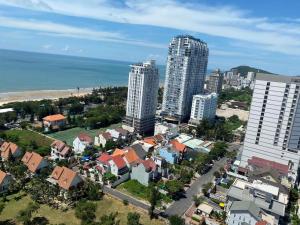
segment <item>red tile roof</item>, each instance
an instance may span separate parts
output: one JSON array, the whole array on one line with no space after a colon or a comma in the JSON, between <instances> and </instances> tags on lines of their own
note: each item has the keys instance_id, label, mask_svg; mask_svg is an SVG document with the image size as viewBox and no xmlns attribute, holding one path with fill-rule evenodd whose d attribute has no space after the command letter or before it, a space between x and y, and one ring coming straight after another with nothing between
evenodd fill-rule
<instances>
[{"instance_id":1,"label":"red tile roof","mask_svg":"<svg viewBox=\"0 0 300 225\"><path fill-rule=\"evenodd\" d=\"M185 152L186 150L186 145L185 145L181 143L176 140L171 140L170 143L172 145L172 149L177 151L181 153Z\"/></svg>"},{"instance_id":2,"label":"red tile roof","mask_svg":"<svg viewBox=\"0 0 300 225\"><path fill-rule=\"evenodd\" d=\"M113 156L118 156L116 155L123 156L124 156L126 152L122 149L116 148L112 155Z\"/></svg>"},{"instance_id":3,"label":"red tile roof","mask_svg":"<svg viewBox=\"0 0 300 225\"><path fill-rule=\"evenodd\" d=\"M93 142L93 140L88 134L84 133L80 133L78 136L79 140L84 142L91 143Z\"/></svg>"},{"instance_id":4,"label":"red tile roof","mask_svg":"<svg viewBox=\"0 0 300 225\"><path fill-rule=\"evenodd\" d=\"M124 156L126 160L129 164L133 164L139 161L140 159L138 155L136 154L135 150L130 148L125 155L126 156Z\"/></svg>"},{"instance_id":5,"label":"red tile roof","mask_svg":"<svg viewBox=\"0 0 300 225\"><path fill-rule=\"evenodd\" d=\"M66 117L60 114L56 114L54 115L50 115L43 118L44 121L53 122L63 120L67 119L66 118Z\"/></svg>"},{"instance_id":6,"label":"red tile roof","mask_svg":"<svg viewBox=\"0 0 300 225\"><path fill-rule=\"evenodd\" d=\"M264 168L271 168L276 170L284 174L288 174L289 167L290 166L286 165L272 161L268 160L253 156L252 159L248 159L248 164Z\"/></svg>"},{"instance_id":7,"label":"red tile roof","mask_svg":"<svg viewBox=\"0 0 300 225\"><path fill-rule=\"evenodd\" d=\"M60 155L64 156L71 152L72 151L71 147L70 147L65 143L59 140L54 141L51 145L51 147L57 149L57 151L58 151Z\"/></svg>"},{"instance_id":8,"label":"red tile roof","mask_svg":"<svg viewBox=\"0 0 300 225\"><path fill-rule=\"evenodd\" d=\"M1 186L3 182L6 177L9 176L8 174L0 170L0 184Z\"/></svg>"},{"instance_id":9,"label":"red tile roof","mask_svg":"<svg viewBox=\"0 0 300 225\"><path fill-rule=\"evenodd\" d=\"M98 159L96 160L104 164L108 164L108 161L112 159L112 158L109 154L105 153L103 153L99 156L101 157L96 158Z\"/></svg>"},{"instance_id":10,"label":"red tile roof","mask_svg":"<svg viewBox=\"0 0 300 225\"><path fill-rule=\"evenodd\" d=\"M0 148L1 152L1 157L7 160L10 156L15 154L18 151L19 147L15 144L11 142L4 142L1 146Z\"/></svg>"},{"instance_id":11,"label":"red tile roof","mask_svg":"<svg viewBox=\"0 0 300 225\"><path fill-rule=\"evenodd\" d=\"M126 167L126 163L121 156L113 156L112 159L113 163L114 162L118 169L122 169L122 168Z\"/></svg>"},{"instance_id":12,"label":"red tile roof","mask_svg":"<svg viewBox=\"0 0 300 225\"><path fill-rule=\"evenodd\" d=\"M78 175L77 173L66 167L62 167L56 166L53 171L51 175L52 178L57 181L58 185L62 188L66 190L69 190L72 186L72 182L73 182L75 178L77 178L81 179Z\"/></svg>"},{"instance_id":13,"label":"red tile roof","mask_svg":"<svg viewBox=\"0 0 300 225\"><path fill-rule=\"evenodd\" d=\"M43 162L44 158L37 153L33 152L26 152L23 157L22 160L22 161L28 168L31 172L35 173L42 162Z\"/></svg>"},{"instance_id":14,"label":"red tile roof","mask_svg":"<svg viewBox=\"0 0 300 225\"><path fill-rule=\"evenodd\" d=\"M145 142L154 146L158 145L157 144L156 139L153 137L148 137L143 139L144 141Z\"/></svg>"},{"instance_id":15,"label":"red tile roof","mask_svg":"<svg viewBox=\"0 0 300 225\"><path fill-rule=\"evenodd\" d=\"M267 221L261 220L255 223L257 224L254 225L267 225L269 223L265 222Z\"/></svg>"},{"instance_id":16,"label":"red tile roof","mask_svg":"<svg viewBox=\"0 0 300 225\"><path fill-rule=\"evenodd\" d=\"M146 170L150 171L152 171L150 170L155 171L157 167L155 163L152 159L148 159L146 160L145 160L142 162L144 166L146 169Z\"/></svg>"},{"instance_id":17,"label":"red tile roof","mask_svg":"<svg viewBox=\"0 0 300 225\"><path fill-rule=\"evenodd\" d=\"M105 132L101 134L99 135L101 135L107 140L113 139L112 138L112 137L110 133L109 132Z\"/></svg>"}]
</instances>

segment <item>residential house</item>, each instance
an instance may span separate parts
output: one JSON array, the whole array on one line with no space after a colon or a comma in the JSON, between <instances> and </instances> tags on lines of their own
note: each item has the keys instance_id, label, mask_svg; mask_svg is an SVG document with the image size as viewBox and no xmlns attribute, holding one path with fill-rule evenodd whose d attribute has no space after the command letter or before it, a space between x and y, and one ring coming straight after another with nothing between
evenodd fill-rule
<instances>
[{"instance_id":1,"label":"residential house","mask_svg":"<svg viewBox=\"0 0 300 225\"><path fill-rule=\"evenodd\" d=\"M153 156L150 158L154 161L157 166L158 173L163 177L167 177L168 175L168 169L167 162L163 157L157 156Z\"/></svg>"},{"instance_id":2,"label":"residential house","mask_svg":"<svg viewBox=\"0 0 300 225\"><path fill-rule=\"evenodd\" d=\"M197 214L199 214L205 217L209 217L213 210L213 207L205 203L200 204L197 208Z\"/></svg>"},{"instance_id":3,"label":"residential house","mask_svg":"<svg viewBox=\"0 0 300 225\"><path fill-rule=\"evenodd\" d=\"M254 225L261 220L261 215L260 208L256 206L257 205L253 202L249 201L233 201L229 209L229 211L227 215L227 219L226 224L231 225L237 225L245 223L246 224L250 225Z\"/></svg>"},{"instance_id":4,"label":"residential house","mask_svg":"<svg viewBox=\"0 0 300 225\"><path fill-rule=\"evenodd\" d=\"M284 216L288 201L289 195L285 188L281 188L273 185L267 182L264 182L261 180L245 181L240 179L236 179L230 188L227 194L228 200L228 205L235 201L251 201L256 204L256 206L260 208L261 211L273 217L274 217L275 224L278 224L280 217Z\"/></svg>"},{"instance_id":5,"label":"residential house","mask_svg":"<svg viewBox=\"0 0 300 225\"><path fill-rule=\"evenodd\" d=\"M127 152L123 149L116 148L114 152L113 151L112 156L119 156L123 157L126 153Z\"/></svg>"},{"instance_id":6,"label":"residential house","mask_svg":"<svg viewBox=\"0 0 300 225\"><path fill-rule=\"evenodd\" d=\"M154 150L154 146L156 145L150 144L150 143L143 140L138 140L132 143L134 144L131 146L135 145L140 145L145 152L152 152Z\"/></svg>"},{"instance_id":7,"label":"residential house","mask_svg":"<svg viewBox=\"0 0 300 225\"><path fill-rule=\"evenodd\" d=\"M159 149L159 156L160 156L165 159L168 163L173 164L174 164L178 163L180 155L179 156L179 152L175 151L168 147L164 147Z\"/></svg>"},{"instance_id":8,"label":"residential house","mask_svg":"<svg viewBox=\"0 0 300 225\"><path fill-rule=\"evenodd\" d=\"M56 160L68 160L73 156L73 152L70 146L69 146L65 143L59 140L55 140L51 145L51 159Z\"/></svg>"},{"instance_id":9,"label":"residential house","mask_svg":"<svg viewBox=\"0 0 300 225\"><path fill-rule=\"evenodd\" d=\"M133 144L130 148L134 149L136 153L140 159L145 159L147 155L147 151L144 150L143 145L139 144Z\"/></svg>"},{"instance_id":10,"label":"residential house","mask_svg":"<svg viewBox=\"0 0 300 225\"><path fill-rule=\"evenodd\" d=\"M95 139L94 143L96 146L100 146L105 147L108 141L113 141L113 138L109 132L106 132L102 133L95 137Z\"/></svg>"},{"instance_id":11,"label":"residential house","mask_svg":"<svg viewBox=\"0 0 300 225\"><path fill-rule=\"evenodd\" d=\"M127 140L129 137L129 131L126 130L122 128L116 128L114 129L107 129L106 132L110 133L111 137L115 140L113 141L120 140Z\"/></svg>"},{"instance_id":12,"label":"residential house","mask_svg":"<svg viewBox=\"0 0 300 225\"><path fill-rule=\"evenodd\" d=\"M114 156L110 158L112 159L108 161L110 167L110 171L113 175L118 176L123 175L128 172L129 172L127 165L123 158L120 156Z\"/></svg>"},{"instance_id":13,"label":"residential house","mask_svg":"<svg viewBox=\"0 0 300 225\"><path fill-rule=\"evenodd\" d=\"M158 177L158 173L157 166L153 160L151 159L146 159L148 160L143 160L141 161L137 164L132 167L131 178L131 179L136 180L140 183L146 186L148 186L150 181L154 180Z\"/></svg>"},{"instance_id":14,"label":"residential house","mask_svg":"<svg viewBox=\"0 0 300 225\"><path fill-rule=\"evenodd\" d=\"M139 157L134 149L130 148L129 148L125 154L123 158L124 159L126 163L128 168L131 169L133 165L137 164L141 159Z\"/></svg>"},{"instance_id":15,"label":"residential house","mask_svg":"<svg viewBox=\"0 0 300 225\"><path fill-rule=\"evenodd\" d=\"M55 129L59 129L65 126L66 124L66 117L61 114L57 114L53 115L50 115L43 118L43 124L44 126L46 131L50 129L50 128Z\"/></svg>"},{"instance_id":16,"label":"residential house","mask_svg":"<svg viewBox=\"0 0 300 225\"><path fill-rule=\"evenodd\" d=\"M7 191L12 180L12 176L8 173L6 173L0 170L0 193L6 192Z\"/></svg>"},{"instance_id":17,"label":"residential house","mask_svg":"<svg viewBox=\"0 0 300 225\"><path fill-rule=\"evenodd\" d=\"M93 144L93 140L88 134L82 133L78 135L73 142L73 149L76 155L77 154L82 154L87 147L91 147Z\"/></svg>"},{"instance_id":18,"label":"residential house","mask_svg":"<svg viewBox=\"0 0 300 225\"><path fill-rule=\"evenodd\" d=\"M28 170L33 174L40 172L40 170L47 167L48 166L48 162L41 156L37 153L33 152L26 152L23 157L21 161L23 162L26 167L27 165Z\"/></svg>"},{"instance_id":19,"label":"residential house","mask_svg":"<svg viewBox=\"0 0 300 225\"><path fill-rule=\"evenodd\" d=\"M57 184L62 190L67 191L75 188L83 182L82 178L75 172L72 170L66 167L64 167L56 166L53 171L49 179L47 180L54 184Z\"/></svg>"},{"instance_id":20,"label":"residential house","mask_svg":"<svg viewBox=\"0 0 300 225\"><path fill-rule=\"evenodd\" d=\"M2 160L10 160L10 158L16 158L20 156L21 156L22 153L20 148L15 144L11 142L3 142L0 148L1 152L1 156Z\"/></svg>"},{"instance_id":21,"label":"residential house","mask_svg":"<svg viewBox=\"0 0 300 225\"><path fill-rule=\"evenodd\" d=\"M170 146L171 149L179 153L179 160L182 160L183 159L185 155L187 150L186 145L181 143L178 141L174 139L175 140L172 140L169 142Z\"/></svg>"},{"instance_id":22,"label":"residential house","mask_svg":"<svg viewBox=\"0 0 300 225\"><path fill-rule=\"evenodd\" d=\"M110 172L110 166L109 162L112 158L112 156L106 153L102 153L97 159L97 164L102 175L103 174L106 172Z\"/></svg>"}]
</instances>

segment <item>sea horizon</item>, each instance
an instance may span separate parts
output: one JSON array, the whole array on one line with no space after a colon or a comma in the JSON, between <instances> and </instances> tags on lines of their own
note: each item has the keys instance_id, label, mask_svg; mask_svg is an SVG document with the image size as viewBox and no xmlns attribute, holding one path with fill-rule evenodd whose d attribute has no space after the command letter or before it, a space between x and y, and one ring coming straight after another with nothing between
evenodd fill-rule
<instances>
[{"instance_id":1,"label":"sea horizon","mask_svg":"<svg viewBox=\"0 0 300 225\"><path fill-rule=\"evenodd\" d=\"M41 91L64 90L73 90L78 88L90 88L90 89L102 87L127 86L128 84L128 78L129 66L135 62L131 62L115 60L75 56L53 54L4 49L0 49L0 93L16 93L28 91ZM162 86L164 82L165 72L165 65L157 64L159 70L160 80L160 86Z\"/></svg>"}]
</instances>

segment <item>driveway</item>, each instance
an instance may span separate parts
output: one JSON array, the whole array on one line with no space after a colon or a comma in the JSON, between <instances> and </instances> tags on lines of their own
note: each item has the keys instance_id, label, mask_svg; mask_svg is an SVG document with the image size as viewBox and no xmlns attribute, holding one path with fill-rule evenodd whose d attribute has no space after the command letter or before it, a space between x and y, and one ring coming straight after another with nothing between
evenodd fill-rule
<instances>
[{"instance_id":1,"label":"driveway","mask_svg":"<svg viewBox=\"0 0 300 225\"><path fill-rule=\"evenodd\" d=\"M165 215L168 216L177 215L182 216L185 212L193 203L193 196L194 196L200 193L202 189L202 186L207 183L212 181L214 175L213 175L215 171L219 170L219 168L225 165L227 158L223 158L219 161L217 161L209 172L203 175L197 179L185 193L185 197L180 199L181 200L176 201L165 211Z\"/></svg>"}]
</instances>

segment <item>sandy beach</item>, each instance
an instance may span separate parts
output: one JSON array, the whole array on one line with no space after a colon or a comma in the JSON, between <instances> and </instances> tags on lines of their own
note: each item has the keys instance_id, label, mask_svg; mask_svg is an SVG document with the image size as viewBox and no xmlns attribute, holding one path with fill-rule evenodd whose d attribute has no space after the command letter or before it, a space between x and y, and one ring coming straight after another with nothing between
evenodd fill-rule
<instances>
[{"instance_id":1,"label":"sandy beach","mask_svg":"<svg viewBox=\"0 0 300 225\"><path fill-rule=\"evenodd\" d=\"M13 102L30 101L46 99L55 99L74 96L82 96L88 94L92 92L92 88L81 88L78 93L77 89L57 90L36 90L32 91L14 92L0 93L0 106L1 106L7 103Z\"/></svg>"}]
</instances>

